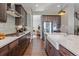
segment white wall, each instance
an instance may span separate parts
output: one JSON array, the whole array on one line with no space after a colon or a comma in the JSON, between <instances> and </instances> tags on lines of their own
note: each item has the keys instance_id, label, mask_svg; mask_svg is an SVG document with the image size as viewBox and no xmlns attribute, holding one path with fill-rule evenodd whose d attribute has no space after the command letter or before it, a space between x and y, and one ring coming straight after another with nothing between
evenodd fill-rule
<instances>
[{"instance_id":1,"label":"white wall","mask_svg":"<svg viewBox=\"0 0 79 59\"><path fill-rule=\"evenodd\" d=\"M33 15L33 28L34 30L38 30L38 25L41 26L42 26L41 23L41 15Z\"/></svg>"},{"instance_id":2,"label":"white wall","mask_svg":"<svg viewBox=\"0 0 79 59\"><path fill-rule=\"evenodd\" d=\"M65 8L66 14L63 16L61 16L61 31L69 34L74 34L74 8L73 4L69 4L67 8Z\"/></svg>"},{"instance_id":3,"label":"white wall","mask_svg":"<svg viewBox=\"0 0 79 59\"><path fill-rule=\"evenodd\" d=\"M69 4L68 11L68 33L70 34L74 34L74 7L72 3L70 6Z\"/></svg>"},{"instance_id":4,"label":"white wall","mask_svg":"<svg viewBox=\"0 0 79 59\"><path fill-rule=\"evenodd\" d=\"M31 9L27 9L27 27L31 32L33 29L33 19L32 10Z\"/></svg>"},{"instance_id":5,"label":"white wall","mask_svg":"<svg viewBox=\"0 0 79 59\"><path fill-rule=\"evenodd\" d=\"M7 33L5 34L12 33L16 32L15 27L15 18L9 15L7 15L7 22L5 23L0 23L0 32Z\"/></svg>"},{"instance_id":6,"label":"white wall","mask_svg":"<svg viewBox=\"0 0 79 59\"><path fill-rule=\"evenodd\" d=\"M68 15L67 8L65 9L66 13L65 15L61 16L61 32L67 33L68 29L67 30L68 26Z\"/></svg>"},{"instance_id":7,"label":"white wall","mask_svg":"<svg viewBox=\"0 0 79 59\"><path fill-rule=\"evenodd\" d=\"M41 15L33 15L33 28L34 30L38 30L38 24L40 27L40 34L42 35L42 24L41 19ZM42 38L42 36L40 37Z\"/></svg>"}]
</instances>

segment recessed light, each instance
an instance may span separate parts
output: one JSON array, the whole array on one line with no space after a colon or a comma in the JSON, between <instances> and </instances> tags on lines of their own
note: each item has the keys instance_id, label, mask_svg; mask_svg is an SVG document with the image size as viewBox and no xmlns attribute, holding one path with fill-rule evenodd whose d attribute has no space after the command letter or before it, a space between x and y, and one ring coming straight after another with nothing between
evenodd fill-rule
<instances>
[{"instance_id":1,"label":"recessed light","mask_svg":"<svg viewBox=\"0 0 79 59\"><path fill-rule=\"evenodd\" d=\"M36 4L35 6L38 7L40 5Z\"/></svg>"},{"instance_id":2,"label":"recessed light","mask_svg":"<svg viewBox=\"0 0 79 59\"><path fill-rule=\"evenodd\" d=\"M60 5L57 5L57 7L60 7Z\"/></svg>"}]
</instances>

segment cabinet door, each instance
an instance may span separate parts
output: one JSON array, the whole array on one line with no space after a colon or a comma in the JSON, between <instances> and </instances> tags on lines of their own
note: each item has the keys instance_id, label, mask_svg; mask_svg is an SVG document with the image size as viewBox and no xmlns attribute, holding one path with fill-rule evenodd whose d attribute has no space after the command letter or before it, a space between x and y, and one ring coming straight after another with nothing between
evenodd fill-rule
<instances>
[{"instance_id":1,"label":"cabinet door","mask_svg":"<svg viewBox=\"0 0 79 59\"><path fill-rule=\"evenodd\" d=\"M21 25L21 17L15 17L16 21L15 19L15 25ZM19 13L21 14L21 5L17 5L16 3L15 8L15 10Z\"/></svg>"},{"instance_id":2,"label":"cabinet door","mask_svg":"<svg viewBox=\"0 0 79 59\"><path fill-rule=\"evenodd\" d=\"M19 49L17 51L18 45L18 40L15 41L9 44L9 48L10 50L9 55L11 56L15 56L19 54L17 53Z\"/></svg>"},{"instance_id":3,"label":"cabinet door","mask_svg":"<svg viewBox=\"0 0 79 59\"><path fill-rule=\"evenodd\" d=\"M0 49L0 56L7 56L9 52L8 47L8 45L5 46L1 48Z\"/></svg>"},{"instance_id":4,"label":"cabinet door","mask_svg":"<svg viewBox=\"0 0 79 59\"><path fill-rule=\"evenodd\" d=\"M63 56L73 56L75 55L68 50L62 46L60 44L59 51L60 55Z\"/></svg>"},{"instance_id":5,"label":"cabinet door","mask_svg":"<svg viewBox=\"0 0 79 59\"><path fill-rule=\"evenodd\" d=\"M9 56L17 56L18 55L17 52L19 50L15 50L18 48L16 47L12 48L10 51Z\"/></svg>"},{"instance_id":6,"label":"cabinet door","mask_svg":"<svg viewBox=\"0 0 79 59\"><path fill-rule=\"evenodd\" d=\"M27 47L29 46L30 42L30 38L31 36L29 32L27 35L27 39L28 43L27 41L28 46Z\"/></svg>"},{"instance_id":7,"label":"cabinet door","mask_svg":"<svg viewBox=\"0 0 79 59\"><path fill-rule=\"evenodd\" d=\"M47 39L46 42L45 50L48 56L48 48L49 50Z\"/></svg>"},{"instance_id":8,"label":"cabinet door","mask_svg":"<svg viewBox=\"0 0 79 59\"><path fill-rule=\"evenodd\" d=\"M5 3L0 3L0 22L6 22L7 20L7 16L6 12L7 8L7 4Z\"/></svg>"},{"instance_id":9,"label":"cabinet door","mask_svg":"<svg viewBox=\"0 0 79 59\"><path fill-rule=\"evenodd\" d=\"M49 51L49 56L54 56L55 54L55 49L51 43L49 42L48 41Z\"/></svg>"},{"instance_id":10,"label":"cabinet door","mask_svg":"<svg viewBox=\"0 0 79 59\"><path fill-rule=\"evenodd\" d=\"M19 17L15 17L16 21L15 19L15 25L27 25L27 14L25 10L22 5L17 5L16 3L15 8L15 10L23 16Z\"/></svg>"},{"instance_id":11,"label":"cabinet door","mask_svg":"<svg viewBox=\"0 0 79 59\"><path fill-rule=\"evenodd\" d=\"M20 53L18 54L22 55L24 52L26 48L27 44L26 45L27 42L26 35L25 35L20 38L19 39L19 47Z\"/></svg>"},{"instance_id":12,"label":"cabinet door","mask_svg":"<svg viewBox=\"0 0 79 59\"><path fill-rule=\"evenodd\" d=\"M56 49L47 39L46 41L46 45L45 49L47 53L47 55L52 56L59 56L59 53L57 49L56 51Z\"/></svg>"},{"instance_id":13,"label":"cabinet door","mask_svg":"<svg viewBox=\"0 0 79 59\"><path fill-rule=\"evenodd\" d=\"M56 55L55 54L55 48L52 46L50 46L50 51L49 55L52 56Z\"/></svg>"},{"instance_id":14,"label":"cabinet door","mask_svg":"<svg viewBox=\"0 0 79 59\"><path fill-rule=\"evenodd\" d=\"M54 52L52 51L52 47L48 41L46 41L46 49L47 55L51 56L51 54L52 56Z\"/></svg>"}]
</instances>

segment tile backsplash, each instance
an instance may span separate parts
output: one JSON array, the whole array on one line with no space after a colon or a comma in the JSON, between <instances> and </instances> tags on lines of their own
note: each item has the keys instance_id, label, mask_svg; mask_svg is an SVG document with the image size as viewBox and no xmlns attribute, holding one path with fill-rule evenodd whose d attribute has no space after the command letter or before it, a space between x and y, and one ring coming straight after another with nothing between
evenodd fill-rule
<instances>
[{"instance_id":1,"label":"tile backsplash","mask_svg":"<svg viewBox=\"0 0 79 59\"><path fill-rule=\"evenodd\" d=\"M0 32L6 33L7 34L16 32L15 25L15 18L9 15L7 15L7 22L5 23L0 23Z\"/></svg>"}]
</instances>

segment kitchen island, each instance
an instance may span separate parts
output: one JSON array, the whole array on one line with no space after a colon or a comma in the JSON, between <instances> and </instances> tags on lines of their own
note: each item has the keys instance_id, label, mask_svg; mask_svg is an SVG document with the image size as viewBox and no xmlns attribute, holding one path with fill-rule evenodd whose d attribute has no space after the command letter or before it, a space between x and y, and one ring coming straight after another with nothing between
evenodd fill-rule
<instances>
[{"instance_id":1,"label":"kitchen island","mask_svg":"<svg viewBox=\"0 0 79 59\"><path fill-rule=\"evenodd\" d=\"M24 52L28 46L30 42L30 33L31 32L27 31L22 34L18 36L9 36L5 37L5 39L0 40L0 55L3 56L12 56L10 55L14 56L18 56L23 55Z\"/></svg>"},{"instance_id":2,"label":"kitchen island","mask_svg":"<svg viewBox=\"0 0 79 59\"><path fill-rule=\"evenodd\" d=\"M59 55L57 56L76 56L74 55L79 56L79 45L78 47L79 43L79 36L75 35L68 35L65 33L55 33L53 34L47 34L47 38L46 41L47 43L48 42L55 48L52 49L54 52L56 51L57 53L54 53L51 51L49 55L50 55L52 52L54 57L55 54L55 56ZM46 49L50 49L52 48L46 48L45 47L46 52L48 51ZM46 43L46 47L49 45ZM55 50L53 50L53 49L54 49Z\"/></svg>"}]
</instances>

